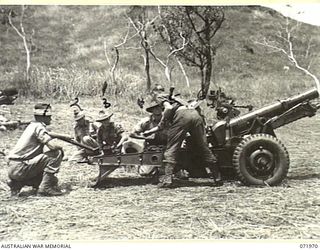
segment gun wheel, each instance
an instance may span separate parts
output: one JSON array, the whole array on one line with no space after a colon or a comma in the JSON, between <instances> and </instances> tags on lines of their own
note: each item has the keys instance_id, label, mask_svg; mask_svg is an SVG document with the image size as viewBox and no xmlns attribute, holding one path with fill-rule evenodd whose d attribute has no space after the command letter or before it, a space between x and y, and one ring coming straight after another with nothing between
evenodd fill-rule
<instances>
[{"instance_id":1,"label":"gun wheel","mask_svg":"<svg viewBox=\"0 0 320 250\"><path fill-rule=\"evenodd\" d=\"M269 185L271 186L278 185L287 175L289 167L289 155L283 143L278 139L268 134L254 134L243 139L235 149L233 156L233 165L236 171L237 176L241 182L247 185Z\"/></svg>"}]
</instances>

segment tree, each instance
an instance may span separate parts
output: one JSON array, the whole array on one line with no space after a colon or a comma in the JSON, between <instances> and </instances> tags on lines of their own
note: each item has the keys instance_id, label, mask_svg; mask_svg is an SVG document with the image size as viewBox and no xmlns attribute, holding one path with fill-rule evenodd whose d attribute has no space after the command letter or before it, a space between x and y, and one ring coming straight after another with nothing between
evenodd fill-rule
<instances>
[{"instance_id":1,"label":"tree","mask_svg":"<svg viewBox=\"0 0 320 250\"><path fill-rule=\"evenodd\" d=\"M209 90L212 73L212 67L216 51L221 44L219 43L214 44L213 41L215 35L221 27L224 20L225 20L223 8L221 7L205 6L170 6L166 7L161 7L161 22L157 28L160 33L163 40L170 46L171 50L178 50L176 56L182 59L187 65L199 68L201 77L201 89L204 96ZM183 40L182 37L187 40L183 50L178 49L181 48Z\"/></svg>"},{"instance_id":2,"label":"tree","mask_svg":"<svg viewBox=\"0 0 320 250\"><path fill-rule=\"evenodd\" d=\"M107 44L105 40L104 43L104 53L110 69L111 80L113 84L117 85L117 79L116 81L115 71L117 67L119 62L120 56L119 48L121 48L124 44L128 43L126 42L132 38L133 37L127 37L129 36L130 28L130 23L128 23L128 25L126 33L121 42L117 44L112 46L111 51L112 53L113 51L113 55L111 55L111 61L108 54ZM102 95L104 95L105 90L104 90ZM135 36L134 34L133 38ZM105 84L107 84L106 81ZM105 85L104 85L105 87L107 86Z\"/></svg>"},{"instance_id":3,"label":"tree","mask_svg":"<svg viewBox=\"0 0 320 250\"><path fill-rule=\"evenodd\" d=\"M26 11L28 8L28 6L22 5L20 8L20 10L9 7L6 9L2 9L2 14L4 14L2 21L2 24L10 26L22 40L25 52L26 52L26 69L25 78L28 83L30 81L31 59L31 53L34 48L33 40L33 36L35 33L34 29L33 29L28 33L25 28L24 20L26 16ZM32 16L32 12L30 11L29 15L31 14Z\"/></svg>"},{"instance_id":4,"label":"tree","mask_svg":"<svg viewBox=\"0 0 320 250\"><path fill-rule=\"evenodd\" d=\"M313 45L311 43L312 39L308 39L309 41L304 51L297 55L297 50L294 49L293 41L294 39L293 33L298 30L301 24L300 22L296 22L292 25L290 22L289 18L286 18L285 26L281 25L279 30L271 37L265 37L260 41L255 41L256 44L265 46L275 52L280 52L284 54L295 67L309 76L313 79L316 85L317 89L320 95L320 82L318 78L315 74L311 73L310 68L312 64L312 57L310 60L310 49ZM298 58L302 61L302 58L306 61L303 63L308 65L304 67L301 62L300 62ZM305 62L309 60L309 62L307 63Z\"/></svg>"},{"instance_id":5,"label":"tree","mask_svg":"<svg viewBox=\"0 0 320 250\"><path fill-rule=\"evenodd\" d=\"M128 10L127 15L129 20L136 31L140 38L140 44L144 51L144 66L146 75L147 91L150 91L151 87L150 65L150 59L151 47L149 39L149 29L154 20L158 18L158 16L155 16L153 20L149 20L148 16L149 12L148 11L148 7L144 6L133 6Z\"/></svg>"}]
</instances>

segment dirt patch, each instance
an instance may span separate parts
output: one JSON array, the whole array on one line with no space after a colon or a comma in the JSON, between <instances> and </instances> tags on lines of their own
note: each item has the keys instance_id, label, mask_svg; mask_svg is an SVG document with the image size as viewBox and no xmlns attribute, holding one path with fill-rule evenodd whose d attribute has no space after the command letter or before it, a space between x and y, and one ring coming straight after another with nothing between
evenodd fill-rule
<instances>
[{"instance_id":1,"label":"dirt patch","mask_svg":"<svg viewBox=\"0 0 320 250\"><path fill-rule=\"evenodd\" d=\"M64 162L58 175L61 187L67 192L64 196L48 198L29 195L17 198L10 198L6 184L7 166L4 159L0 154L0 240L99 240L122 239L281 239L320 239L320 179L319 156L320 136L319 116L301 120L278 130L278 137L285 143L290 155L291 165L288 177L279 187L246 187L235 181L230 181L221 187L212 187L210 181L202 179L181 183L181 187L171 190L158 190L148 179L140 178L135 170L119 169L115 172L111 181L112 187L101 189L93 189L88 187L90 180L98 174L98 166L78 165ZM52 127L54 131L72 134L72 122L65 112L67 105L60 104L56 110L57 114ZM2 132L0 150L12 148L22 131ZM122 114L121 119L126 121L124 126L131 128L139 117L124 119L126 115ZM32 104L14 106L13 111L22 113L23 110L32 110ZM66 155L70 156L75 147L63 143ZM30 119L32 115L28 114L23 118Z\"/></svg>"}]
</instances>

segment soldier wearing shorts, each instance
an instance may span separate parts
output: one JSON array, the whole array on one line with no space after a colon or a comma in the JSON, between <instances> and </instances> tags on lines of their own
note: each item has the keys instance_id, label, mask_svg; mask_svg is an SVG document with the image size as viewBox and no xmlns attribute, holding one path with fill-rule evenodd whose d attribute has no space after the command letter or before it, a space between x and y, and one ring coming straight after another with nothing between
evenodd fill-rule
<instances>
[{"instance_id":1,"label":"soldier wearing shorts","mask_svg":"<svg viewBox=\"0 0 320 250\"><path fill-rule=\"evenodd\" d=\"M84 116L86 115L82 112L75 111L74 114L74 119L75 121L74 126L75 140L78 142L88 146L92 148L96 148L99 146L97 141L96 140L97 136L96 131L97 133L96 129L91 121ZM72 159L77 159L77 163L89 163L88 155L89 156L91 156L95 154L91 151L86 149L80 148L72 157Z\"/></svg>"},{"instance_id":2,"label":"soldier wearing shorts","mask_svg":"<svg viewBox=\"0 0 320 250\"><path fill-rule=\"evenodd\" d=\"M9 177L8 184L11 190L11 195L18 195L23 186L32 186L35 192L41 195L48 196L53 196L60 195L63 193L57 189L58 178L54 175L58 173L64 154L63 150L60 146L53 143L46 126L51 124L51 108L50 104L37 104L34 108L34 115L35 121L30 123L25 130L14 147L10 152L8 156L8 162L9 168L8 175Z\"/></svg>"}]
</instances>

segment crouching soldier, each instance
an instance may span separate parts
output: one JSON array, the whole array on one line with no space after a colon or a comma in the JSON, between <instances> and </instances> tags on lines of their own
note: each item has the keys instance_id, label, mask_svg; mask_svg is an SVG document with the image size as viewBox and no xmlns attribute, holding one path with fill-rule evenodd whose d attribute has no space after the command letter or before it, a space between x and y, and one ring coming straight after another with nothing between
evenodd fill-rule
<instances>
[{"instance_id":1,"label":"crouching soldier","mask_svg":"<svg viewBox=\"0 0 320 250\"><path fill-rule=\"evenodd\" d=\"M78 112L76 109L74 112L74 119L75 121L74 126L75 140L78 142L91 147L92 148L96 148L99 146L97 141L96 140L97 135L96 134L96 128L93 127L93 123L86 118L84 113L82 112ZM76 159L78 164L79 163L89 163L88 155L89 156L95 155L92 151L80 148L72 157L73 160Z\"/></svg>"},{"instance_id":2,"label":"crouching soldier","mask_svg":"<svg viewBox=\"0 0 320 250\"><path fill-rule=\"evenodd\" d=\"M158 125L162 117L162 106L156 103L155 104L150 106L145 110L150 113L152 114L147 117L146 117L139 121L139 123L134 127L134 131L133 132L130 136L134 138L139 138L139 136L142 136L142 133L155 127ZM146 142L151 145L166 145L167 135L165 130L162 130L155 133L147 138L146 137Z\"/></svg>"},{"instance_id":3,"label":"crouching soldier","mask_svg":"<svg viewBox=\"0 0 320 250\"><path fill-rule=\"evenodd\" d=\"M166 145L167 137L166 130L163 130L159 131L148 137L143 137L143 132L147 131L157 126L160 121L162 117L162 106L156 103L146 108L147 113L148 112L152 114L144 118L138 122L138 124L134 127L134 131L130 134L130 137L140 139L145 139L145 141L147 146L151 145L158 146L164 146ZM153 166L142 165L139 169L139 171L140 175L145 176L150 176L156 174L157 174L157 168ZM143 151L143 147L141 147L141 152ZM125 143L130 143L130 141L129 141Z\"/></svg>"},{"instance_id":4,"label":"crouching soldier","mask_svg":"<svg viewBox=\"0 0 320 250\"><path fill-rule=\"evenodd\" d=\"M58 180L55 175L59 170L64 154L62 148L58 145L54 144L47 130L46 126L51 124L51 109L50 104L36 104L34 108L34 117L35 121L30 123L24 131L14 148L11 151L8 156L8 162L9 168L8 175L9 177L8 184L11 190L11 195L18 195L23 186L32 186L34 191L43 196L55 196L63 194L57 187ZM45 145L47 150L45 152Z\"/></svg>"},{"instance_id":5,"label":"crouching soldier","mask_svg":"<svg viewBox=\"0 0 320 250\"><path fill-rule=\"evenodd\" d=\"M120 124L116 124L110 120L113 114L114 113L110 114L105 113L105 111L101 110L96 121L101 123L100 127L98 128L97 135L97 141L99 146L105 154L106 153L111 153L115 149L119 149L128 138L128 136Z\"/></svg>"}]
</instances>

